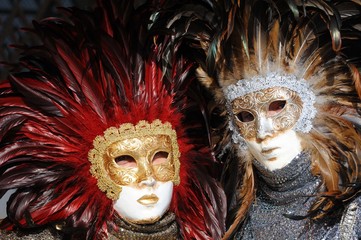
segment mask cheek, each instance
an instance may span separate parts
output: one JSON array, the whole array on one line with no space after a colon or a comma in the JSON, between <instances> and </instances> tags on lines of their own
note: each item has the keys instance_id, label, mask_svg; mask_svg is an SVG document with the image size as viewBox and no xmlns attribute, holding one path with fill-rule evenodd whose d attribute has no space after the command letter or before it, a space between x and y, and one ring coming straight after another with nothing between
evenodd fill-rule
<instances>
[{"instance_id":1,"label":"mask cheek","mask_svg":"<svg viewBox=\"0 0 361 240\"><path fill-rule=\"evenodd\" d=\"M165 182L170 181L174 181L176 177L175 175L176 175L175 169L172 163L164 163L162 164L161 164L153 166L153 170L155 177L158 181Z\"/></svg>"},{"instance_id":2,"label":"mask cheek","mask_svg":"<svg viewBox=\"0 0 361 240\"><path fill-rule=\"evenodd\" d=\"M261 153L261 148L260 144L259 144L255 141L248 141L246 140L247 145L250 152L257 160L262 161L263 159L263 157Z\"/></svg>"},{"instance_id":3,"label":"mask cheek","mask_svg":"<svg viewBox=\"0 0 361 240\"><path fill-rule=\"evenodd\" d=\"M157 182L154 189L150 193L148 189L135 188L130 186L124 186L123 191L119 194L119 198L114 202L114 208L123 219L124 220L131 223L144 224L150 224L155 222L163 216L168 210L171 203L173 191L173 182ZM150 205L144 205L139 203L139 199L149 194L153 194L157 196L159 200L155 203Z\"/></svg>"},{"instance_id":4,"label":"mask cheek","mask_svg":"<svg viewBox=\"0 0 361 240\"><path fill-rule=\"evenodd\" d=\"M121 191L121 186L125 186L137 182L137 168L126 168L117 166L117 165L111 157L107 156L104 159L104 168L108 176L111 181L111 184Z\"/></svg>"},{"instance_id":5,"label":"mask cheek","mask_svg":"<svg viewBox=\"0 0 361 240\"><path fill-rule=\"evenodd\" d=\"M122 185L124 186L133 184L138 182L137 169L137 168L122 169L116 168L112 168L108 170L108 171L110 179L116 184L118 185Z\"/></svg>"},{"instance_id":6,"label":"mask cheek","mask_svg":"<svg viewBox=\"0 0 361 240\"><path fill-rule=\"evenodd\" d=\"M255 121L247 123L239 122L241 121L236 120L236 122L240 135L245 139L254 139L256 136L256 132L257 132L256 128Z\"/></svg>"},{"instance_id":7,"label":"mask cheek","mask_svg":"<svg viewBox=\"0 0 361 240\"><path fill-rule=\"evenodd\" d=\"M291 103L287 105L287 107L282 112L273 118L273 122L275 130L280 131L284 131L290 129L291 129L295 126L297 122L300 117L301 111L302 109L296 104Z\"/></svg>"}]
</instances>

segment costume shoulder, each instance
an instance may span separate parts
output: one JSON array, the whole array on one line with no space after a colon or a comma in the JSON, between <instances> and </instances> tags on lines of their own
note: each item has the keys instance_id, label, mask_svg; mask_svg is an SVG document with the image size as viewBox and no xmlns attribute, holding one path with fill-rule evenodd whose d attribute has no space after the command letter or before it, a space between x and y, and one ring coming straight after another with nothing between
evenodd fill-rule
<instances>
[{"instance_id":1,"label":"costume shoulder","mask_svg":"<svg viewBox=\"0 0 361 240\"><path fill-rule=\"evenodd\" d=\"M340 239L361 239L361 196L359 196L353 200L346 208L343 214L340 224L340 229L339 233L340 235Z\"/></svg>"},{"instance_id":2,"label":"costume shoulder","mask_svg":"<svg viewBox=\"0 0 361 240\"><path fill-rule=\"evenodd\" d=\"M0 230L0 239L3 240L60 240L61 236L57 233L54 231L49 230L51 229L42 229L44 230L34 231L30 232L32 233L28 233L13 231L6 231Z\"/></svg>"}]
</instances>

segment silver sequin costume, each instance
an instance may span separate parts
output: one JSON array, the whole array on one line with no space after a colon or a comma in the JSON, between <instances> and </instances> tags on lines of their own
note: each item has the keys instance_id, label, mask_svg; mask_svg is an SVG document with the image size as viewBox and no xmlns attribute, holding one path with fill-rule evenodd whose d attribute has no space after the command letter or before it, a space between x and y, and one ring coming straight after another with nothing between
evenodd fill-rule
<instances>
[{"instance_id":1,"label":"silver sequin costume","mask_svg":"<svg viewBox=\"0 0 361 240\"><path fill-rule=\"evenodd\" d=\"M321 222L315 222L306 217L296 221L295 217L306 216L308 210L315 199L314 194L318 192L322 186L319 178L311 174L310 167L309 153L302 153L283 169L272 171L267 170L260 164L256 162L254 164L258 182L258 186L256 198L250 209L249 213L241 230L236 233L235 239L318 239L359 239L361 236L361 199L357 198L350 204L346 208L341 217L327 218Z\"/></svg>"}]
</instances>

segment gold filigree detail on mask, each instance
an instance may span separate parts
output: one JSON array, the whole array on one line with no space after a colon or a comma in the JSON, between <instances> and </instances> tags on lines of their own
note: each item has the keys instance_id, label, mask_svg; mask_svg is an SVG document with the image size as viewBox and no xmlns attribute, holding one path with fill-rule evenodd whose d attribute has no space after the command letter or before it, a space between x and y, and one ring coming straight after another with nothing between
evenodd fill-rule
<instances>
[{"instance_id":1,"label":"gold filigree detail on mask","mask_svg":"<svg viewBox=\"0 0 361 240\"><path fill-rule=\"evenodd\" d=\"M119 185L130 185L135 183L139 183L152 177L157 181L165 182L174 180L175 171L174 170L174 158L172 155L172 142L168 135L156 135L154 136L142 136L134 138L131 138L115 142L108 147L104 159L104 165L112 180Z\"/></svg>"},{"instance_id":2,"label":"gold filigree detail on mask","mask_svg":"<svg viewBox=\"0 0 361 240\"><path fill-rule=\"evenodd\" d=\"M100 190L106 193L107 197L113 200L117 200L122 189L122 186L140 182L150 176L154 177L157 181L172 181L177 185L180 181L179 173L180 165L179 159L180 155L176 133L169 122L163 123L158 119L149 124L147 121L141 121L136 125L129 123L122 124L119 128L111 127L106 130L102 136L98 136L94 139L93 144L94 148L89 151L88 158L91 163L90 173L97 179L97 184ZM130 167L118 165L116 159L120 156L128 156L136 160L136 167ZM157 152L164 152L168 154L167 161L158 164L151 162Z\"/></svg>"},{"instance_id":3,"label":"gold filigree detail on mask","mask_svg":"<svg viewBox=\"0 0 361 240\"><path fill-rule=\"evenodd\" d=\"M273 131L283 131L292 128L296 123L300 117L302 111L303 103L297 93L289 89L282 87L274 87L255 92L236 98L231 104L233 113L236 118L236 125L238 126L240 134L246 139L254 139L257 135L257 131L262 128L261 124L259 121L262 116L272 120ZM269 112L270 104L276 101L283 101L284 99L285 103L284 108L276 114L269 116ZM243 122L239 114L245 112L249 115L246 121Z\"/></svg>"}]
</instances>

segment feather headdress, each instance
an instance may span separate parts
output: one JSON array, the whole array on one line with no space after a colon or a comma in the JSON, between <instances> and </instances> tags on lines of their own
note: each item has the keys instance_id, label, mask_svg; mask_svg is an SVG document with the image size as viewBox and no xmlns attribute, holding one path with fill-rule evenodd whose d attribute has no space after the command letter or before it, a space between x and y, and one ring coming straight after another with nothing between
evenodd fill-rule
<instances>
[{"instance_id":1,"label":"feather headdress","mask_svg":"<svg viewBox=\"0 0 361 240\"><path fill-rule=\"evenodd\" d=\"M299 132L307 144L304 148L312 153L312 170L315 175L320 175L327 191L319 193L317 200L309 210L309 217L316 220L329 215L355 196L360 189L361 172L360 167L361 160L360 115L359 108L361 101L360 75L361 63L361 5L359 1L324 0L298 1L294 0L282 1L247 0L238 2L226 1L211 1L204 10L213 13L212 6L230 6L218 18L204 18L211 15L186 12L176 14L177 20L168 22L171 27L179 29L176 23L180 23L181 15L189 30L192 22L202 22L205 27L198 33L189 34L186 30L178 35L189 39L193 46L198 41L199 48L204 48L206 55L199 77L224 104L226 97L224 90L231 86L246 86L241 81L246 79L252 86L252 80L263 78L266 85L273 81L273 77L266 77L269 73L280 72L284 75L291 75L304 80L314 98L315 115L310 118L309 128L305 133ZM242 173L240 183L239 206L225 239L230 236L244 218L255 194L255 185L252 166L248 158L241 158L240 163ZM206 4L201 0L198 6ZM234 193L234 188L228 191Z\"/></svg>"},{"instance_id":2,"label":"feather headdress","mask_svg":"<svg viewBox=\"0 0 361 240\"><path fill-rule=\"evenodd\" d=\"M189 73L195 69L192 63L180 58L160 67L164 47L168 45L167 38L152 45L147 41L147 29L152 8L148 4L141 5L126 1L116 2L104 1L92 12L75 9L64 9L70 20L53 18L34 23L34 31L42 41L42 46L24 47L20 63L7 80L0 85L0 197L9 189L17 189L10 198L7 207L8 217L2 222L0 227L7 230L28 229L57 226L67 239L106 239L114 220L113 202L97 186L97 179L90 174L89 150L93 148L93 140L110 127L117 127L124 123L136 124L143 119L151 123L155 119L170 123L177 134L177 139L180 150L180 183L174 190L170 211L174 212L180 228L180 235L185 239L218 239L224 232L224 195L220 187L210 173L215 163L207 144L200 97Z\"/></svg>"}]
</instances>

